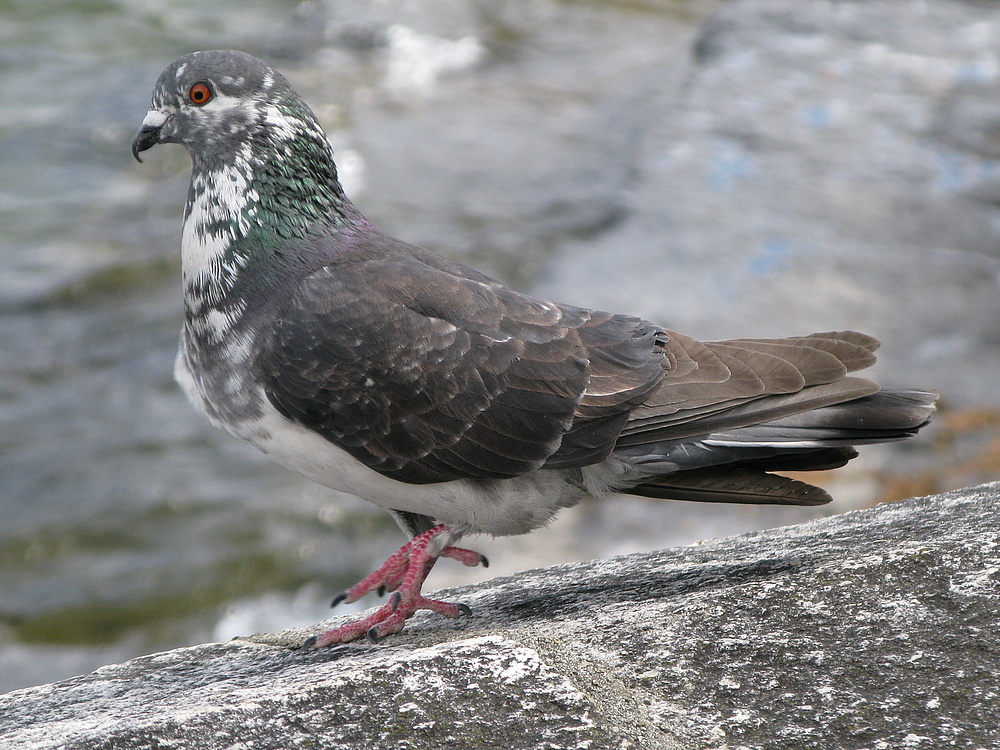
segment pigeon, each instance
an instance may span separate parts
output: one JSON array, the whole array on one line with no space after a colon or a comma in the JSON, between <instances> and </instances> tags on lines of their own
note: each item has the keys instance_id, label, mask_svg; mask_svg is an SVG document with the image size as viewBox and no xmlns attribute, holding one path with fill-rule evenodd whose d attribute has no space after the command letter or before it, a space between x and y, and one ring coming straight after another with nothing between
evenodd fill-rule
<instances>
[{"instance_id":1,"label":"pigeon","mask_svg":"<svg viewBox=\"0 0 1000 750\"><path fill-rule=\"evenodd\" d=\"M849 374L872 365L878 341L857 331L826 332L781 339L745 338L705 343L642 318L563 304L522 293L465 265L386 235L368 221L343 192L330 143L312 111L284 77L263 61L241 51L216 50L191 53L169 64L155 83L150 107L131 145L134 157L159 143L179 143L189 151L192 167L181 235L184 316L175 368L176 379L195 407L217 426L253 444L272 459L324 486L357 495L392 514L410 539L380 567L333 602L353 602L373 591L392 594L374 613L309 638L302 647L319 648L367 637L374 642L399 631L416 611L426 609L450 617L471 614L468 606L424 597L423 582L439 557L485 566L484 556L456 544L467 534L516 535L531 532L586 496L612 499L616 492L649 498L710 502L814 505L831 500L823 489L779 473L835 469L857 455L856 446L908 439L930 420L938 394L919 390L885 390L871 380Z\"/></svg>"}]
</instances>

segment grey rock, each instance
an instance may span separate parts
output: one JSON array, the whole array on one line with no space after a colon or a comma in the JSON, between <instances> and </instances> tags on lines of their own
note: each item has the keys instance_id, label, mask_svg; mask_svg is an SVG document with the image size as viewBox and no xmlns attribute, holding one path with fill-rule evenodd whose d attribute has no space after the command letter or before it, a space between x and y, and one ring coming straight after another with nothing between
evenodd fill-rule
<instances>
[{"instance_id":1,"label":"grey rock","mask_svg":"<svg viewBox=\"0 0 1000 750\"><path fill-rule=\"evenodd\" d=\"M519 748L988 748L1000 744L1000 483L843 514L814 522L675 549L531 571L445 594L474 607L473 618L416 617L410 630L384 643L305 652L295 649L307 633L296 631L174 650L99 669L92 674L0 696L0 748L292 748L296 747Z\"/></svg>"}]
</instances>

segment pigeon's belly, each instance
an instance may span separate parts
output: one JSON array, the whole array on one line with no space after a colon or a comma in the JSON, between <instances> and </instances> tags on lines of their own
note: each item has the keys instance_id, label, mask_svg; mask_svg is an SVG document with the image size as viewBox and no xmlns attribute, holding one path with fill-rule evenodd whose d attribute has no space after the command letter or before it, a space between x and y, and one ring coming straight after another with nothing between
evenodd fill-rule
<instances>
[{"instance_id":1,"label":"pigeon's belly","mask_svg":"<svg viewBox=\"0 0 1000 750\"><path fill-rule=\"evenodd\" d=\"M283 417L265 401L265 413L260 419L242 426L238 433L276 461L322 485L358 496L382 508L424 514L463 532L484 533L498 536L526 533L547 523L560 508L575 504L584 493L567 483L559 471L539 471L517 478L502 480L463 480L417 485L401 482L379 474L318 434Z\"/></svg>"}]
</instances>

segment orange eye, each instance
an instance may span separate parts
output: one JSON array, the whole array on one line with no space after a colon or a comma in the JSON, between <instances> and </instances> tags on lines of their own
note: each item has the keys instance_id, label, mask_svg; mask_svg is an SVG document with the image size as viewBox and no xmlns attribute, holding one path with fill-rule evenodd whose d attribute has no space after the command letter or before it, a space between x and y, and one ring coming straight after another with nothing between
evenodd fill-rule
<instances>
[{"instance_id":1,"label":"orange eye","mask_svg":"<svg viewBox=\"0 0 1000 750\"><path fill-rule=\"evenodd\" d=\"M212 90L205 82L198 82L191 87L188 93L188 97L191 103L200 106L205 104L211 100L213 96Z\"/></svg>"}]
</instances>

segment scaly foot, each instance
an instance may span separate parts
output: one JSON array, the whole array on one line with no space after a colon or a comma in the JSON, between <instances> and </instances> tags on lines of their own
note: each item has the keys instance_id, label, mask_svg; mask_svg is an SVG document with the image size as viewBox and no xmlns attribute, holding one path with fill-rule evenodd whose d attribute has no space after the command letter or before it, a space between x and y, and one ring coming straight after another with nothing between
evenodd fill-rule
<instances>
[{"instance_id":1,"label":"scaly foot","mask_svg":"<svg viewBox=\"0 0 1000 750\"><path fill-rule=\"evenodd\" d=\"M470 566L480 565L488 566L488 561L483 555L467 549L449 546L436 553L432 551L432 542L438 537L451 531L446 525L440 524L412 539L391 556L373 573L334 599L333 606L343 602L353 602L373 591L380 593L394 592L387 603L368 617L347 623L306 640L302 648L316 648L353 641L365 635L373 642L402 630L407 619L420 609L428 609L450 617L472 614L467 605L450 603L424 597L421 593L422 584L439 557L450 557Z\"/></svg>"}]
</instances>

